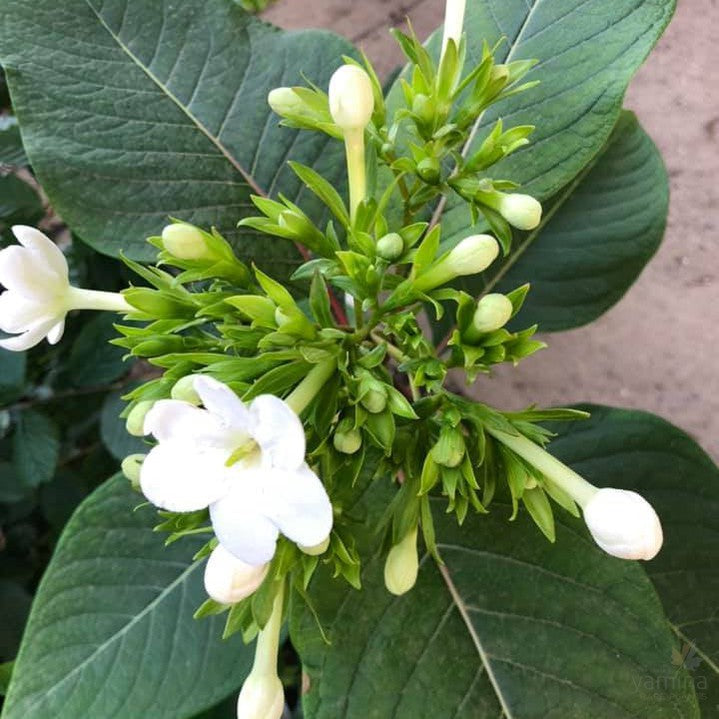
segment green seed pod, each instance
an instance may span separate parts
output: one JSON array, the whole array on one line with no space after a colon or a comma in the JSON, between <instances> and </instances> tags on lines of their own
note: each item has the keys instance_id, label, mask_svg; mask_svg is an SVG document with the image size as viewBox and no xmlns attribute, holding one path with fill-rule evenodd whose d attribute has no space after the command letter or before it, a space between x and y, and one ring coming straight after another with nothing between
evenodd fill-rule
<instances>
[{"instance_id":1,"label":"green seed pod","mask_svg":"<svg viewBox=\"0 0 719 719\"><path fill-rule=\"evenodd\" d=\"M387 403L387 396L383 389L370 389L362 398L361 403L364 408L371 413L378 414L385 410Z\"/></svg>"}]
</instances>

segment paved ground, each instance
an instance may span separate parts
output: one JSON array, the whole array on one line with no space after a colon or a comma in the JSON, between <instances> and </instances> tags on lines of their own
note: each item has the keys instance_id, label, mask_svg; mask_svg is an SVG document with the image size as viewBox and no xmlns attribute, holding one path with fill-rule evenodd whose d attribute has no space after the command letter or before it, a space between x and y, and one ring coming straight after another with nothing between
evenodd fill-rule
<instances>
[{"instance_id":1,"label":"paved ground","mask_svg":"<svg viewBox=\"0 0 719 719\"><path fill-rule=\"evenodd\" d=\"M517 408L532 402L555 404L582 400L652 410L691 432L714 457L719 460L719 313L719 103L719 68L713 19L719 19L718 0L679 0L679 9L669 29L630 87L626 103L639 117L664 154L671 179L672 196L668 231L661 250L625 298L593 325L547 338L551 347L517 368L503 368L492 380L480 379L472 391L500 408ZM265 14L270 21L287 28L327 27L347 36L367 52L382 72L390 71L400 57L385 28L401 23L408 14L421 37L440 24L444 3L439 0L384 0L307 2L303 0L281 0Z\"/></svg>"}]
</instances>

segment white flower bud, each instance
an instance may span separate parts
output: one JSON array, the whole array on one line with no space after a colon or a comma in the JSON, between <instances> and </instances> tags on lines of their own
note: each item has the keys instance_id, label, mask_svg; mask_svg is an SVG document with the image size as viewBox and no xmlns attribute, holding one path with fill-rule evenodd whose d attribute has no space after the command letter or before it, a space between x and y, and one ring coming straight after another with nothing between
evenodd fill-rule
<instances>
[{"instance_id":1,"label":"white flower bud","mask_svg":"<svg viewBox=\"0 0 719 719\"><path fill-rule=\"evenodd\" d=\"M534 229L539 225L542 215L542 208L540 203L534 198L528 195L515 193L513 194L500 194L497 200L495 209L501 214L508 223L520 230L530 230Z\"/></svg>"},{"instance_id":2,"label":"white flower bud","mask_svg":"<svg viewBox=\"0 0 719 719\"><path fill-rule=\"evenodd\" d=\"M511 302L505 295L498 293L491 293L481 298L478 303L472 322L473 326L478 333L489 333L501 328L509 321L514 310Z\"/></svg>"},{"instance_id":3,"label":"white flower bud","mask_svg":"<svg viewBox=\"0 0 719 719\"><path fill-rule=\"evenodd\" d=\"M285 705L283 685L277 675L251 672L243 684L237 703L237 719L281 719Z\"/></svg>"},{"instance_id":4,"label":"white flower bud","mask_svg":"<svg viewBox=\"0 0 719 719\"><path fill-rule=\"evenodd\" d=\"M453 276L460 276L476 274L487 269L499 254L499 245L496 239L489 235L480 234L467 237L451 250L446 259L448 271L452 272Z\"/></svg>"},{"instance_id":5,"label":"white flower bud","mask_svg":"<svg viewBox=\"0 0 719 719\"><path fill-rule=\"evenodd\" d=\"M267 574L269 567L269 563L253 566L245 563L234 556L220 544L213 551L209 558L205 568L204 579L205 590L212 599L221 604L231 605L239 602L254 593L262 583Z\"/></svg>"},{"instance_id":6,"label":"white flower bud","mask_svg":"<svg viewBox=\"0 0 719 719\"><path fill-rule=\"evenodd\" d=\"M170 393L173 400L183 401L196 406L200 405L202 401L199 395L195 389L194 384L196 377L195 375L186 375L178 380L172 388Z\"/></svg>"},{"instance_id":7,"label":"white flower bud","mask_svg":"<svg viewBox=\"0 0 719 719\"><path fill-rule=\"evenodd\" d=\"M145 454L133 454L126 457L121 464L121 470L126 478L130 481L132 488L136 490L140 490L140 477L142 464L146 456Z\"/></svg>"},{"instance_id":8,"label":"white flower bud","mask_svg":"<svg viewBox=\"0 0 719 719\"><path fill-rule=\"evenodd\" d=\"M280 87L272 90L268 95L268 103L274 112L281 116L302 114L307 111L305 104L292 88L288 87Z\"/></svg>"},{"instance_id":9,"label":"white flower bud","mask_svg":"<svg viewBox=\"0 0 719 719\"><path fill-rule=\"evenodd\" d=\"M145 420L146 416L156 402L153 400L145 400L137 403L132 409L128 415L126 421L126 430L131 436L142 437L149 433L145 429Z\"/></svg>"},{"instance_id":10,"label":"white flower bud","mask_svg":"<svg viewBox=\"0 0 719 719\"><path fill-rule=\"evenodd\" d=\"M632 491L609 488L601 488L593 495L584 508L584 519L596 543L606 552L617 557L634 560L639 559L649 560L655 557L661 548L663 541L663 534L660 521L653 507L640 495Z\"/></svg>"},{"instance_id":11,"label":"white flower bud","mask_svg":"<svg viewBox=\"0 0 719 719\"><path fill-rule=\"evenodd\" d=\"M382 258L389 261L397 259L404 251L404 243L402 237L397 233L389 233L378 240L377 245L377 255Z\"/></svg>"},{"instance_id":12,"label":"white flower bud","mask_svg":"<svg viewBox=\"0 0 719 719\"><path fill-rule=\"evenodd\" d=\"M329 104L330 112L335 123L344 131L364 129L370 121L374 108L374 98L372 84L368 74L358 66L349 64L341 67L332 75L329 85Z\"/></svg>"},{"instance_id":13,"label":"white flower bud","mask_svg":"<svg viewBox=\"0 0 719 719\"><path fill-rule=\"evenodd\" d=\"M412 589L416 582L418 574L419 562L417 548L417 526L397 544L392 547L387 557L384 570L384 579L386 587L390 593L398 596L406 593Z\"/></svg>"},{"instance_id":14,"label":"white flower bud","mask_svg":"<svg viewBox=\"0 0 719 719\"><path fill-rule=\"evenodd\" d=\"M165 250L178 259L189 260L210 259L212 255L200 230L194 226L184 223L175 223L165 227L162 232L162 240Z\"/></svg>"}]
</instances>

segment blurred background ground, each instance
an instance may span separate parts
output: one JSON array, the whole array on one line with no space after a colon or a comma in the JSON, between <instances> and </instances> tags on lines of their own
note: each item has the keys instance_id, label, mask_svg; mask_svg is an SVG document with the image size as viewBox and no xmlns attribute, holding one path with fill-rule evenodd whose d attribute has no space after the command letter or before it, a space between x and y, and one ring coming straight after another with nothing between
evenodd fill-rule
<instances>
[{"instance_id":1,"label":"blurred background ground","mask_svg":"<svg viewBox=\"0 0 719 719\"><path fill-rule=\"evenodd\" d=\"M676 15L659 44L630 85L625 105L635 112L664 155L670 177L672 195L667 233L659 252L624 299L598 321L586 327L544 338L551 346L517 368L502 367L492 379L480 378L471 390L473 395L506 410L530 404L564 404L581 400L653 411L692 433L715 459L719 459L719 241L719 57L715 42L718 0L680 0ZM349 0L279 0L264 16L284 28L325 27L344 35L366 51L381 72L387 74L400 60L400 54L386 29L388 25L401 26L408 15L422 38L441 23L444 3L434 0L366 0L360 3Z\"/></svg>"}]
</instances>

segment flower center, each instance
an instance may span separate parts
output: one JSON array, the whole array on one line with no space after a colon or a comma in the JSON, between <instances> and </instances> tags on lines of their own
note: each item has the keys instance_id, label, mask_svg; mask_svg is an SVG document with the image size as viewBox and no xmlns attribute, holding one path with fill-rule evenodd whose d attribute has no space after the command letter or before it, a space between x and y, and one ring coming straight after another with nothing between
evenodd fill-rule
<instances>
[{"instance_id":1,"label":"flower center","mask_svg":"<svg viewBox=\"0 0 719 719\"><path fill-rule=\"evenodd\" d=\"M250 459L251 456L254 455L260 451L259 445L253 440L249 439L232 452L225 463L225 467L231 467L241 461Z\"/></svg>"}]
</instances>

